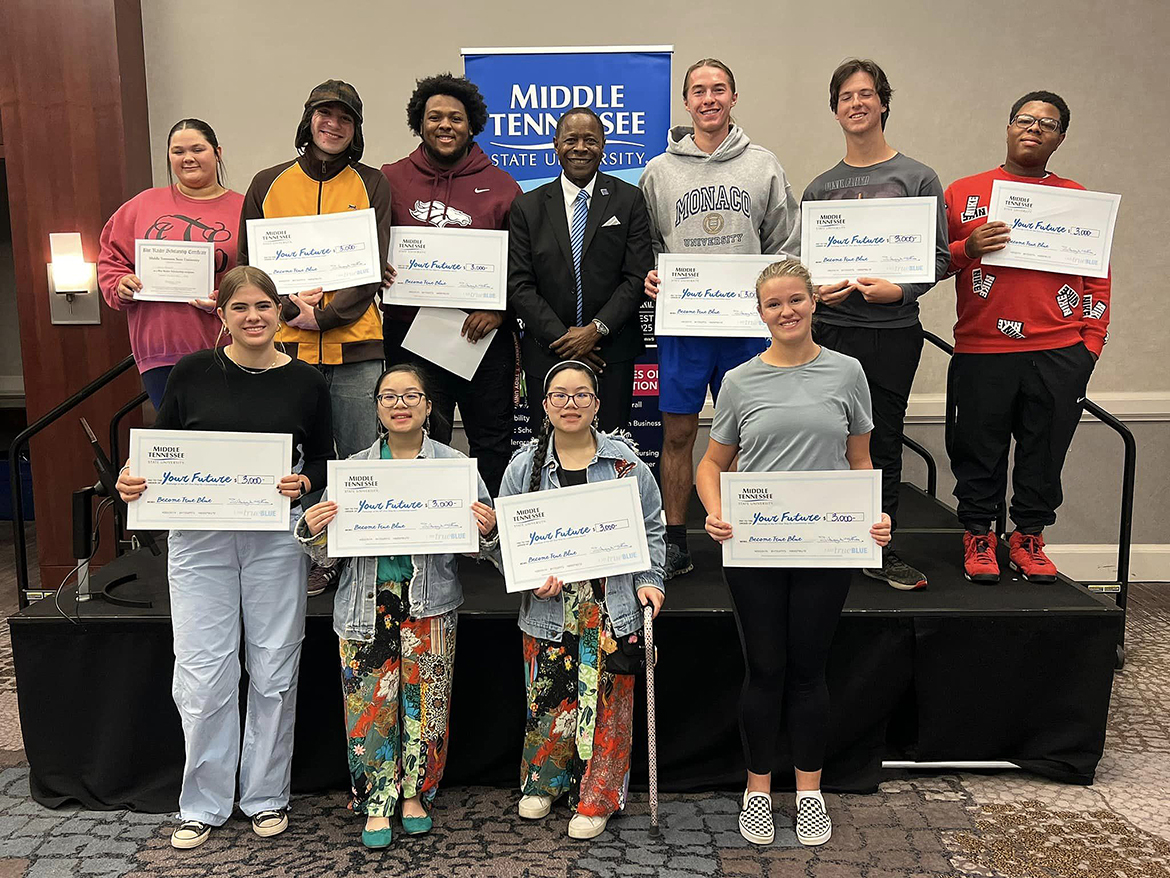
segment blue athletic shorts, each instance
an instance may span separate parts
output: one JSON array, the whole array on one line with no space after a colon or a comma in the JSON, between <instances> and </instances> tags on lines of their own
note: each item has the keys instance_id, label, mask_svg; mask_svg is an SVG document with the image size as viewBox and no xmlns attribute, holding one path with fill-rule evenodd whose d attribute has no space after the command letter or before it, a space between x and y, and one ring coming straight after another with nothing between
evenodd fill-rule
<instances>
[{"instance_id":1,"label":"blue athletic shorts","mask_svg":"<svg viewBox=\"0 0 1170 878\"><path fill-rule=\"evenodd\" d=\"M724 377L729 370L745 362L768 347L770 341L766 338L669 337L664 336L657 339L659 370L659 409L664 412L678 414L696 414L702 411L708 387L710 387L712 398L716 400Z\"/></svg>"}]
</instances>

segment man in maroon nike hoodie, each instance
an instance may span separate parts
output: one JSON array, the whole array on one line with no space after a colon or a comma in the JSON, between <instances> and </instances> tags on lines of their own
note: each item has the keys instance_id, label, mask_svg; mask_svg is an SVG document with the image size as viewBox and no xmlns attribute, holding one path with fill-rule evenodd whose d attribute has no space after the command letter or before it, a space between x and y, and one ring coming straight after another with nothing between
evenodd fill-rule
<instances>
[{"instance_id":1,"label":"man in maroon nike hoodie","mask_svg":"<svg viewBox=\"0 0 1170 878\"><path fill-rule=\"evenodd\" d=\"M472 139L484 129L488 120L485 102L477 87L466 78L443 74L419 80L407 106L407 124L423 142L409 156L380 168L389 181L392 194L391 224L395 226L425 226L506 230L512 201L522 191L510 175L496 167ZM471 381L461 378L400 346L418 310L414 307L391 305L385 308L384 343L387 366L405 362L422 362L434 377L431 437L441 442L450 443L454 406L458 403L470 448L470 456L478 459L479 471L493 497L498 491L502 475L510 458L513 427L513 391L516 366L514 319L505 311L469 311L461 332L468 340L476 342L493 329L499 329ZM394 271L388 266L386 279L393 283Z\"/></svg>"}]
</instances>

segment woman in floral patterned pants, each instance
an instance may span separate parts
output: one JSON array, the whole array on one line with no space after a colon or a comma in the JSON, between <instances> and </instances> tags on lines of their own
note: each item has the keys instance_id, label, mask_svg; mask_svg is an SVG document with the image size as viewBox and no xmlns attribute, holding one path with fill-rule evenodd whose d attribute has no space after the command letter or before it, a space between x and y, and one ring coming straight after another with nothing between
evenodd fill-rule
<instances>
[{"instance_id":1,"label":"woman in floral patterned pants","mask_svg":"<svg viewBox=\"0 0 1170 878\"><path fill-rule=\"evenodd\" d=\"M334 603L334 630L339 636L347 737L347 754L352 784L352 810L367 817L361 840L369 848L383 848L391 843L390 820L400 804L403 830L409 835L423 834L432 828L431 806L445 767L458 608L464 599L453 553L347 558ZM373 446L352 456L364 460L393 459L398 460L460 458L462 453L430 439L425 430L432 409L425 372L417 365L392 366L380 378L375 389L382 432ZM297 527L297 536L317 564L326 568L344 559L328 558L326 525L337 515L337 504L326 499L308 509ZM496 549L495 518L485 484L478 478L478 502L470 504L480 533L481 554Z\"/></svg>"},{"instance_id":2,"label":"woman in floral patterned pants","mask_svg":"<svg viewBox=\"0 0 1170 878\"><path fill-rule=\"evenodd\" d=\"M531 820L545 817L556 799L566 796L573 814L568 827L570 838L589 839L603 832L610 817L625 806L632 739L634 676L610 672L621 641L636 641L642 626L642 605L652 605L656 614L663 602L662 571L665 549L660 494L652 475L625 436L597 432L591 425L599 407L596 377L586 364L567 360L551 368L544 382L544 408L547 416L538 438L516 454L504 475L501 496L622 478L637 479L652 568L641 572L566 583L553 576L537 590L523 593L519 623L522 630L528 705L521 771L520 816Z\"/></svg>"}]
</instances>

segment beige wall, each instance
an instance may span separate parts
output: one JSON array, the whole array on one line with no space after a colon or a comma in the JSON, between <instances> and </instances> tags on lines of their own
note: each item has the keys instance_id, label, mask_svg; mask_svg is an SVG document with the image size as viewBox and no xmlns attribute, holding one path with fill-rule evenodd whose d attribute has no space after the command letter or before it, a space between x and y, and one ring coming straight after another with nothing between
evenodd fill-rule
<instances>
[{"instance_id":1,"label":"beige wall","mask_svg":"<svg viewBox=\"0 0 1170 878\"><path fill-rule=\"evenodd\" d=\"M798 195L810 178L839 160L843 150L839 128L826 106L828 77L836 64L850 54L872 56L884 66L896 90L888 131L891 144L934 167L945 185L957 177L981 171L1003 161L1006 115L1014 98L1033 88L1051 88L1067 98L1072 113L1069 137L1052 162L1053 169L1092 188L1124 194L1113 252L1114 296L1110 344L1091 384L1091 393L1158 392L1170 395L1170 307L1167 196L1170 180L1164 145L1170 137L1164 38L1170 30L1170 5L1157 0L1120 0L1107 6L1085 0L924 4L907 0L834 2L661 3L600 0L583 5L457 0L436 4L207 0L196 4L143 0L143 21L156 183L165 183L164 138L172 122L185 115L206 119L220 134L233 187L243 191L256 170L291 157L294 129L310 87L328 77L353 81L365 101L366 162L376 165L402 156L416 145L405 124L404 107L416 77L462 68L462 46L674 44L676 82L689 61L706 54L722 58L736 71L740 96L736 116L753 140L777 152ZM945 281L922 304L926 327L948 337L953 318L953 285ZM920 392L940 392L944 357L926 354L917 387ZM674 119L687 120L676 94Z\"/></svg>"}]
</instances>

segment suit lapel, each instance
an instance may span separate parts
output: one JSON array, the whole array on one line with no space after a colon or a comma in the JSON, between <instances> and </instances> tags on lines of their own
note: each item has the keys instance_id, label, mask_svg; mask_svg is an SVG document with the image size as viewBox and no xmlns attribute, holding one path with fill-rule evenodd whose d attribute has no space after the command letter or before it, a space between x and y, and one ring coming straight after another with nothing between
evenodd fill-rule
<instances>
[{"instance_id":1,"label":"suit lapel","mask_svg":"<svg viewBox=\"0 0 1170 878\"><path fill-rule=\"evenodd\" d=\"M598 172L595 183L582 244L582 260L589 247L592 239L600 225L608 204L613 188L612 183L608 178Z\"/></svg>"},{"instance_id":2,"label":"suit lapel","mask_svg":"<svg viewBox=\"0 0 1170 878\"><path fill-rule=\"evenodd\" d=\"M573 260L569 232L568 222L565 211L563 190L559 178L546 186L544 206L548 219L569 268L570 275L573 271Z\"/></svg>"}]
</instances>

